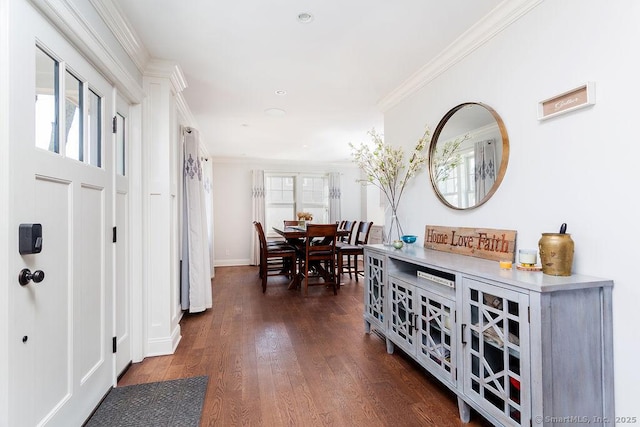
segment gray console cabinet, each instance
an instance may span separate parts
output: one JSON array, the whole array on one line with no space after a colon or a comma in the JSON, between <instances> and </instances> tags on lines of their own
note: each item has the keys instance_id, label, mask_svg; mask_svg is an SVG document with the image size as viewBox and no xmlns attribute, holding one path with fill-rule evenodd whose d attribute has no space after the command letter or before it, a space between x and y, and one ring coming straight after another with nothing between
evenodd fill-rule
<instances>
[{"instance_id":1,"label":"gray console cabinet","mask_svg":"<svg viewBox=\"0 0 640 427\"><path fill-rule=\"evenodd\" d=\"M565 277L549 276L539 272L500 269L497 262L425 249L416 245L409 245L400 250L381 245L367 245L365 249L365 333L375 328L386 337L387 352L392 354L397 346L457 394L461 420L468 422L473 408L494 424L507 426L554 425L609 425L614 417L611 303L612 281L579 275Z\"/></svg>"}]
</instances>

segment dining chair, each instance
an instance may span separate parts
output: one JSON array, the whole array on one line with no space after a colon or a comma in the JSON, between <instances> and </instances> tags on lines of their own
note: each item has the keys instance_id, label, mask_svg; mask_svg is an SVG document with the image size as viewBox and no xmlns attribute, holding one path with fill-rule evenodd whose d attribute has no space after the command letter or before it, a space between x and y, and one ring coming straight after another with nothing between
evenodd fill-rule
<instances>
[{"instance_id":1,"label":"dining chair","mask_svg":"<svg viewBox=\"0 0 640 427\"><path fill-rule=\"evenodd\" d=\"M348 233L346 234L341 234L338 238L338 243L345 243L349 244L351 241L356 221L350 221L346 220L341 222L338 229L343 231Z\"/></svg>"},{"instance_id":2,"label":"dining chair","mask_svg":"<svg viewBox=\"0 0 640 427\"><path fill-rule=\"evenodd\" d=\"M292 226L297 226L299 225L299 221L297 220L285 220L284 219L283 224L285 227Z\"/></svg>"},{"instance_id":3,"label":"dining chair","mask_svg":"<svg viewBox=\"0 0 640 427\"><path fill-rule=\"evenodd\" d=\"M356 281L358 281L358 276L362 273L364 276L364 270L360 270L359 267L358 257L364 254L364 245L368 243L369 235L373 222L369 222L361 221L358 225L353 238L353 244L342 244L337 247L337 265L338 277L345 273L349 273L350 280L352 277L352 273L355 277ZM347 263L345 267L344 260L346 256Z\"/></svg>"},{"instance_id":4,"label":"dining chair","mask_svg":"<svg viewBox=\"0 0 640 427\"><path fill-rule=\"evenodd\" d=\"M302 283L304 297L308 296L309 280L310 276L315 277L322 277L325 281L316 283L312 282L311 285L331 285L335 296L337 293L338 285L335 267L336 254L337 224L308 224L306 229L305 244L303 248L298 254L299 274L305 275Z\"/></svg>"},{"instance_id":5,"label":"dining chair","mask_svg":"<svg viewBox=\"0 0 640 427\"><path fill-rule=\"evenodd\" d=\"M346 245L350 245L355 228L356 229L355 225L358 221L342 221L340 226L338 228L338 235L336 245L336 256L344 256L340 254L340 248ZM337 265L343 265L343 263L337 261ZM340 278L340 276L337 277Z\"/></svg>"},{"instance_id":6,"label":"dining chair","mask_svg":"<svg viewBox=\"0 0 640 427\"><path fill-rule=\"evenodd\" d=\"M263 293L266 292L267 280L269 276L285 275L291 278L292 281L295 280L296 254L295 248L285 243L284 244L268 245L261 222L254 222L255 227L259 237L260 245L260 259L259 274L261 281Z\"/></svg>"}]
</instances>

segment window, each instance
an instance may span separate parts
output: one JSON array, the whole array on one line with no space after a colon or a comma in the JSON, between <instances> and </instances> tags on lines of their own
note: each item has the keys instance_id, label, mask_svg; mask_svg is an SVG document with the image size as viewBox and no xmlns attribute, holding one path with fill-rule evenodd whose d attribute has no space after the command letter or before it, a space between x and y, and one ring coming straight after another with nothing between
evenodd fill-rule
<instances>
[{"instance_id":1,"label":"window","mask_svg":"<svg viewBox=\"0 0 640 427\"><path fill-rule=\"evenodd\" d=\"M329 210L328 175L311 175L276 173L265 173L265 231L270 232L274 226L281 227L284 220L292 220L297 219L296 212L310 212L313 216L313 222L320 223L327 223Z\"/></svg>"},{"instance_id":2,"label":"window","mask_svg":"<svg viewBox=\"0 0 640 427\"><path fill-rule=\"evenodd\" d=\"M459 167L454 169L445 180L439 183L438 186L443 196L447 202L455 206L473 206L475 203L475 174L474 153L473 148L461 152L462 161Z\"/></svg>"},{"instance_id":3,"label":"window","mask_svg":"<svg viewBox=\"0 0 640 427\"><path fill-rule=\"evenodd\" d=\"M53 55L36 45L35 126L35 141L36 147L63 155L66 157L90 164L97 167L102 167L103 99L97 92L90 88L90 84L78 77L69 70L64 62L56 60Z\"/></svg>"}]
</instances>

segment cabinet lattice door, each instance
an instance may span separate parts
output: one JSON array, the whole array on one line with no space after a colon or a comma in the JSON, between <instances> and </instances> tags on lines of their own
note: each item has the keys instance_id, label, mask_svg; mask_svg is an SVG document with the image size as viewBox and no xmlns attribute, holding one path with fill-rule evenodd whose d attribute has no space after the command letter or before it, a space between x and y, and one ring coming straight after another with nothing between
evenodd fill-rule
<instances>
[{"instance_id":1,"label":"cabinet lattice door","mask_svg":"<svg viewBox=\"0 0 640 427\"><path fill-rule=\"evenodd\" d=\"M441 377L443 381L453 384L455 380L455 358L456 352L455 317L455 302L430 292L418 290L418 314L417 327L418 333L417 356L420 362L430 366L432 373Z\"/></svg>"},{"instance_id":2,"label":"cabinet lattice door","mask_svg":"<svg viewBox=\"0 0 640 427\"><path fill-rule=\"evenodd\" d=\"M384 309L385 302L384 281L383 277L384 273L384 257L375 256L366 252L365 267L366 286L365 295L365 313L368 321L382 330L384 330Z\"/></svg>"},{"instance_id":3,"label":"cabinet lattice door","mask_svg":"<svg viewBox=\"0 0 640 427\"><path fill-rule=\"evenodd\" d=\"M463 328L467 329L463 333L462 340L465 362L464 385L465 393L488 409L495 417L506 425L529 425L530 417L530 398L527 386L521 388L520 384L529 384L529 346L528 295L489 285L479 281L466 278L463 281Z\"/></svg>"},{"instance_id":4,"label":"cabinet lattice door","mask_svg":"<svg viewBox=\"0 0 640 427\"><path fill-rule=\"evenodd\" d=\"M415 301L416 287L394 277L389 276L388 282L389 286L389 293L388 297L389 301L389 333L394 339L395 343L409 353L413 355L416 345L416 337L415 330L416 326Z\"/></svg>"}]
</instances>

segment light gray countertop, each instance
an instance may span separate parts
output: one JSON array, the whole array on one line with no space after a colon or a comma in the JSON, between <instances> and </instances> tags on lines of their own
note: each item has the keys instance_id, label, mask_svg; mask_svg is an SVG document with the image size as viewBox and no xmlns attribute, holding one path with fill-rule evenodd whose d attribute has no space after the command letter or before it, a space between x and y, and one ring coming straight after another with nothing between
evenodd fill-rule
<instances>
[{"instance_id":1,"label":"light gray countertop","mask_svg":"<svg viewBox=\"0 0 640 427\"><path fill-rule=\"evenodd\" d=\"M500 268L499 262L468 256L427 249L417 244L406 245L400 249L380 244L365 245L365 249L384 254L392 258L436 268L444 269L470 276L500 281L511 285L537 292L552 292L575 289L599 287L613 287L612 280L576 274L569 276L554 276L545 274L541 271L526 271L517 269L515 262L510 270Z\"/></svg>"}]
</instances>

